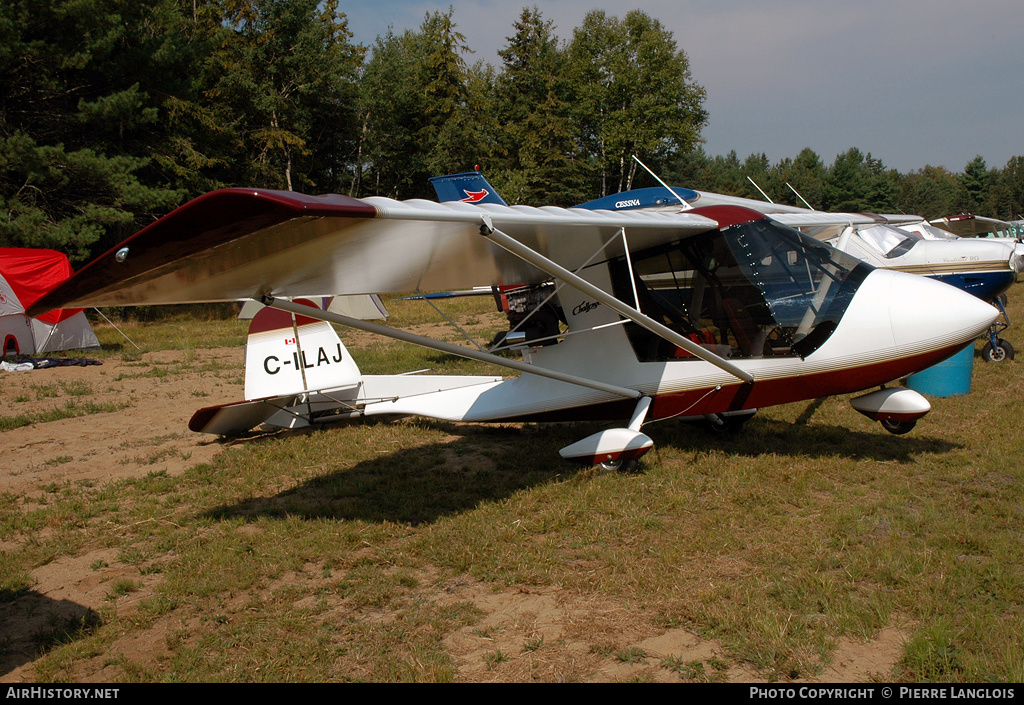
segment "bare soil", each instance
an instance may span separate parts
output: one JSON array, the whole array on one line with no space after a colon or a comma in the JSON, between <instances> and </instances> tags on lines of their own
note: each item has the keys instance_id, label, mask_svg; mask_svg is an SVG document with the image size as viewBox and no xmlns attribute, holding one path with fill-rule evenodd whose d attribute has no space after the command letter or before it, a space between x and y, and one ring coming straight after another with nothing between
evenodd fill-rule
<instances>
[{"instance_id":1,"label":"bare soil","mask_svg":"<svg viewBox=\"0 0 1024 705\"><path fill-rule=\"evenodd\" d=\"M0 465L0 491L32 500L65 483L103 483L162 471L174 477L197 463L209 462L225 445L220 439L187 430L188 419L197 408L242 399L242 350L225 348L181 352L165 351L145 354L138 360L109 359L94 367L66 367L20 372L0 372L0 394L5 416L40 413L72 403L113 404L118 410L28 425L1 433L4 460ZM651 634L630 626L647 623L613 600L573 595L552 586L498 590L467 578L442 587L435 599L473 603L484 615L479 623L447 635L445 642L459 668L459 681L617 681L635 679L678 682L683 676L660 665L667 657L680 664L724 664L703 674L710 680L747 682L766 681L771 674L752 673L729 659L721 645L680 629ZM35 585L29 594L0 605L0 683L33 682L34 636L55 618L84 619L98 612L123 566L110 549L98 547L82 555L62 557L32 571ZM840 640L820 682L853 682L886 677L902 651L903 635L893 627L871 642ZM136 662L155 662L164 655L170 626L157 621L147 630L126 635L110 644L109 652L96 657L101 663L121 654ZM589 649L598 631L607 630L609 643L630 643L630 659ZM149 592L144 588L118 600L118 612L123 615ZM117 676L97 664L82 680L100 681ZM509 655L501 664L488 663L487 654ZM700 679L700 674L689 673L688 680ZM524 642L537 647L523 651Z\"/></svg>"}]
</instances>

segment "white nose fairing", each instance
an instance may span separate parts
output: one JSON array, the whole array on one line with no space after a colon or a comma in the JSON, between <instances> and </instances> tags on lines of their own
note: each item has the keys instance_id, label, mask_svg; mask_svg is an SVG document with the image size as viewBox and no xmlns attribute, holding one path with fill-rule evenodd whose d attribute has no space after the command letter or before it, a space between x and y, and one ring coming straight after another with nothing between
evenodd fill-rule
<instances>
[{"instance_id":1,"label":"white nose fairing","mask_svg":"<svg viewBox=\"0 0 1024 705\"><path fill-rule=\"evenodd\" d=\"M859 288L837 329L821 349L808 357L808 363L820 359L833 369L879 363L897 364L902 360L909 361L901 366L897 377L917 371L909 360L925 355L931 357L938 353L950 355L985 332L999 314L994 307L952 286L920 276L888 270L876 269L869 274Z\"/></svg>"},{"instance_id":2,"label":"white nose fairing","mask_svg":"<svg viewBox=\"0 0 1024 705\"><path fill-rule=\"evenodd\" d=\"M896 272L891 287L889 311L894 338L898 348L911 351L916 348L931 349L941 349L970 342L985 332L998 316L998 311L991 305L955 287L927 278Z\"/></svg>"}]
</instances>

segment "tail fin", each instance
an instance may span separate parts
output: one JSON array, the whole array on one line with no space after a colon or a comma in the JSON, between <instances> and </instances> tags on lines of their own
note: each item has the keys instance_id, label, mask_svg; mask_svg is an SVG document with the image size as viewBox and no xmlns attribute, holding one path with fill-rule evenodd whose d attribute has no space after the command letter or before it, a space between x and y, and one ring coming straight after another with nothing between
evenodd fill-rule
<instances>
[{"instance_id":1,"label":"tail fin","mask_svg":"<svg viewBox=\"0 0 1024 705\"><path fill-rule=\"evenodd\" d=\"M329 323L269 308L263 308L252 318L246 348L245 400L251 400L352 386L359 383L361 376L358 367ZM300 300L304 304L315 305L308 301Z\"/></svg>"},{"instance_id":2,"label":"tail fin","mask_svg":"<svg viewBox=\"0 0 1024 705\"><path fill-rule=\"evenodd\" d=\"M492 203L506 206L508 205L497 193L493 186L485 179L479 171L434 177L429 180L434 187L441 203L455 201L471 203Z\"/></svg>"}]
</instances>

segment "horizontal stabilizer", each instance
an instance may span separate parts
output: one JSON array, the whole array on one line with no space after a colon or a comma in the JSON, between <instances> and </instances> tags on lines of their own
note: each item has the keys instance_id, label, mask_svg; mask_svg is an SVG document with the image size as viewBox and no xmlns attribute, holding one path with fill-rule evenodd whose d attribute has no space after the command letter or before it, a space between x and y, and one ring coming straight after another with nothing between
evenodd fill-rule
<instances>
[{"instance_id":1,"label":"horizontal stabilizer","mask_svg":"<svg viewBox=\"0 0 1024 705\"><path fill-rule=\"evenodd\" d=\"M188 426L191 431L226 436L238 435L258 426L268 420L282 408L292 404L293 399L272 399L268 400L254 400L208 407L197 410L190 420Z\"/></svg>"},{"instance_id":2,"label":"horizontal stabilizer","mask_svg":"<svg viewBox=\"0 0 1024 705\"><path fill-rule=\"evenodd\" d=\"M361 320L387 320L390 315L380 296L376 294L366 294L362 295L346 295L330 297L325 297L327 306L320 306L327 310ZM251 320L265 305L255 300L249 300L244 303L238 316L239 320Z\"/></svg>"}]
</instances>

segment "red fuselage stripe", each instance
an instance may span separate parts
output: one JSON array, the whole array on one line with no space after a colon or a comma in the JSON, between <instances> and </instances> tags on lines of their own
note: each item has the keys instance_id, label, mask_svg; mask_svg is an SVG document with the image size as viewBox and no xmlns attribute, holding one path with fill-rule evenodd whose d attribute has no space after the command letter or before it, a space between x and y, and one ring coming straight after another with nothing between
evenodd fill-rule
<instances>
[{"instance_id":1,"label":"red fuselage stripe","mask_svg":"<svg viewBox=\"0 0 1024 705\"><path fill-rule=\"evenodd\" d=\"M676 416L694 416L770 406L860 391L884 384L934 365L963 349L962 344L930 352L884 362L806 375L796 375L777 379L756 381L753 385L739 384L723 386L717 392L713 387L655 395L647 418L652 419ZM503 420L522 421L616 420L629 417L636 404L632 399L582 407L518 416Z\"/></svg>"}]
</instances>

